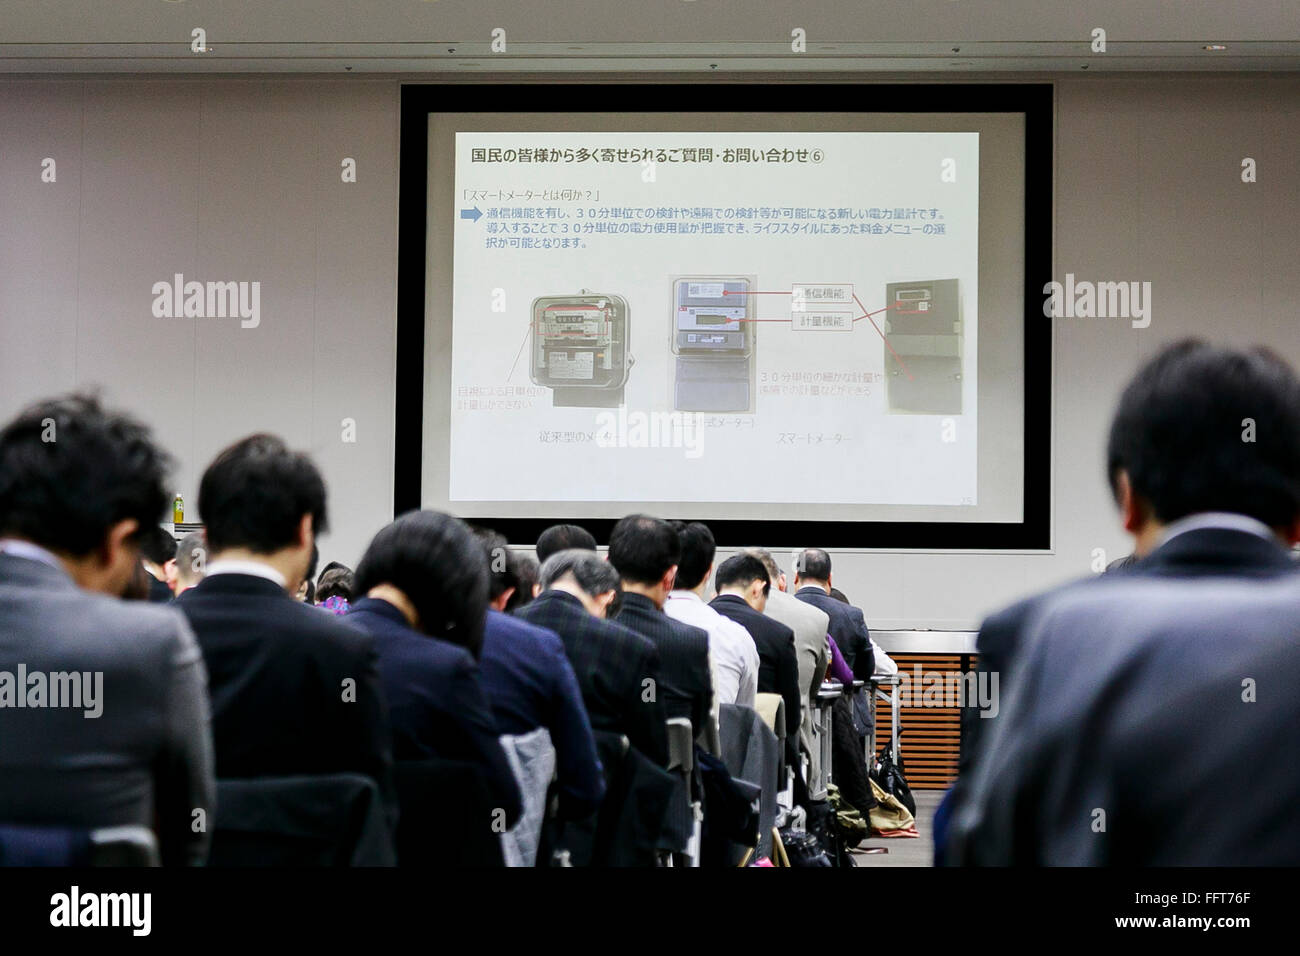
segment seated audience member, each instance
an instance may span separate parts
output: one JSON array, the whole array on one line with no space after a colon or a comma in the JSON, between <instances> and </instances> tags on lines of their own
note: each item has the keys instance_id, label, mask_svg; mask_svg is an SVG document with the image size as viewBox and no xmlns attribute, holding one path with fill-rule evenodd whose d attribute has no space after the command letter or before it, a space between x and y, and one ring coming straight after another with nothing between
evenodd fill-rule
<instances>
[{"instance_id":1,"label":"seated audience member","mask_svg":"<svg viewBox=\"0 0 1300 956\"><path fill-rule=\"evenodd\" d=\"M873 676L878 677L894 675L898 673L898 666L873 639L869 637L870 645L872 650L874 662ZM841 603L847 605L852 605L847 596L837 588L832 587L829 592L830 596Z\"/></svg>"},{"instance_id":2,"label":"seated audience member","mask_svg":"<svg viewBox=\"0 0 1300 956\"><path fill-rule=\"evenodd\" d=\"M346 614L350 606L354 591L355 578L352 570L340 565L323 571L319 578L316 593L316 605L339 615Z\"/></svg>"},{"instance_id":3,"label":"seated audience member","mask_svg":"<svg viewBox=\"0 0 1300 956\"><path fill-rule=\"evenodd\" d=\"M207 558L207 545L202 531L194 531L183 537L177 546L175 559L176 569L174 588L177 597L199 583L205 577Z\"/></svg>"},{"instance_id":4,"label":"seated audience member","mask_svg":"<svg viewBox=\"0 0 1300 956\"><path fill-rule=\"evenodd\" d=\"M681 540L681 554L673 587L664 604L664 613L676 620L705 629L708 634L714 693L715 709L725 703L754 708L759 666L758 654L754 641L746 629L709 606L705 600L716 551L714 537L706 524L675 522L674 526Z\"/></svg>"},{"instance_id":5,"label":"seated audience member","mask_svg":"<svg viewBox=\"0 0 1300 956\"><path fill-rule=\"evenodd\" d=\"M513 574L517 583L503 609L505 613L511 614L531 601L540 590L538 585L540 566L538 559L525 553L514 553L512 557L513 565Z\"/></svg>"},{"instance_id":6,"label":"seated audience member","mask_svg":"<svg viewBox=\"0 0 1300 956\"><path fill-rule=\"evenodd\" d=\"M718 569L715 579L716 596L710 604L718 613L743 626L751 637L759 657L758 692L779 694L784 701L786 728L785 742L787 763L795 772L795 803L802 806L808 804L808 792L800 771L799 746L802 696L800 687L794 633L789 627L763 614L771 588L769 574L762 561L751 554L741 553L728 558Z\"/></svg>"},{"instance_id":7,"label":"seated audience member","mask_svg":"<svg viewBox=\"0 0 1300 956\"><path fill-rule=\"evenodd\" d=\"M149 576L149 585L148 600L155 603L166 603L172 600L174 596L173 591L176 574L176 542L172 535L158 525L151 525L140 531L140 547L142 563Z\"/></svg>"},{"instance_id":8,"label":"seated audience member","mask_svg":"<svg viewBox=\"0 0 1300 956\"><path fill-rule=\"evenodd\" d=\"M379 674L388 705L395 761L442 758L478 764L494 801L505 811L508 826L512 826L523 808L517 783L499 740L500 733L483 690L475 657L481 650L488 595L488 569L480 546L469 527L455 516L429 511L408 512L376 534L358 566L355 579L358 598L344 620L373 636L379 659Z\"/></svg>"},{"instance_id":9,"label":"seated audience member","mask_svg":"<svg viewBox=\"0 0 1300 956\"><path fill-rule=\"evenodd\" d=\"M661 695L653 692L659 677L659 654L654 643L618 623L605 620L606 609L613 599L619 583L617 571L594 551L572 549L552 554L542 566L540 575L541 595L515 613L517 617L558 634L577 679L592 729L622 734L646 757L662 766L667 764L666 717Z\"/></svg>"},{"instance_id":10,"label":"seated audience member","mask_svg":"<svg viewBox=\"0 0 1300 956\"><path fill-rule=\"evenodd\" d=\"M326 488L318 470L305 454L292 452L275 436L260 434L243 439L221 452L201 477L198 501L209 549L204 580L177 599L199 639L208 671L218 779L360 773L374 778L388 806L392 808L391 741L378 674L374 639L337 619L293 599L313 560L315 534L327 529Z\"/></svg>"},{"instance_id":11,"label":"seated audience member","mask_svg":"<svg viewBox=\"0 0 1300 956\"><path fill-rule=\"evenodd\" d=\"M1267 350L1234 350L1188 340L1166 347L1140 369L1124 391L1110 428L1106 473L1139 560L1127 569L1063 586L999 614L998 666L1013 665L1001 689L1001 712L983 732L975 754L952 791L946 861L964 864L1107 865L1130 866L1293 865L1300 861L1300 764L1296 760L1295 729L1299 724L1300 577L1287 549L1300 538L1300 383L1289 366ZM1239 779L1248 767L1248 781L1225 798L1224 781ZM1243 440L1243 419L1251 421L1251 441Z\"/></svg>"},{"instance_id":12,"label":"seated audience member","mask_svg":"<svg viewBox=\"0 0 1300 956\"><path fill-rule=\"evenodd\" d=\"M758 558L767 570L771 584L763 614L793 629L798 660L799 684L802 713L800 724L800 743L810 762L810 778L816 777L820 767L820 747L816 741L813 725L812 702L822 683L829 664L828 648L829 618L825 612L788 594L788 580L767 549L751 548L741 552Z\"/></svg>"},{"instance_id":13,"label":"seated audience member","mask_svg":"<svg viewBox=\"0 0 1300 956\"><path fill-rule=\"evenodd\" d=\"M503 612L510 599L522 586L518 575L518 555L509 549L504 536L483 530L477 535L484 548L489 569L489 600L480 665L482 685L500 734L525 735L540 727L547 729L555 752L560 817L574 818L588 815L597 809L606 788L591 727L573 668L568 661L563 643L556 633Z\"/></svg>"},{"instance_id":14,"label":"seated audience member","mask_svg":"<svg viewBox=\"0 0 1300 956\"><path fill-rule=\"evenodd\" d=\"M188 622L175 608L118 601L133 573L141 570L139 536L158 524L171 500L166 490L169 461L143 425L102 408L93 397L75 396L32 406L0 430L0 673L14 675L22 665L28 675L68 673L87 677L78 688L63 687L72 706L21 708L13 707L14 686L0 692L0 817L4 824L88 829L141 824L155 830L164 864L202 865L207 855L209 832L191 827L195 809L211 815L215 788L203 660ZM29 686L15 691L30 697Z\"/></svg>"},{"instance_id":15,"label":"seated audience member","mask_svg":"<svg viewBox=\"0 0 1300 956\"><path fill-rule=\"evenodd\" d=\"M828 553L820 549L807 549L800 554L797 561L795 584L797 598L824 611L830 619L829 632L858 680L869 680L874 671L874 658L870 636L862 610L840 602L831 597L831 560Z\"/></svg>"},{"instance_id":16,"label":"seated audience member","mask_svg":"<svg viewBox=\"0 0 1300 956\"><path fill-rule=\"evenodd\" d=\"M620 520L611 532L608 559L622 579L623 602L615 621L651 640L658 649L660 665L657 692L663 699L667 716L690 718L693 731L706 750L718 752L718 730L713 715L713 696L707 631L670 618L662 609L674 579L681 551L680 536L667 521L644 515L631 515Z\"/></svg>"},{"instance_id":17,"label":"seated audience member","mask_svg":"<svg viewBox=\"0 0 1300 956\"><path fill-rule=\"evenodd\" d=\"M543 564L552 555L562 550L575 549L597 551L597 544L595 538L581 526L570 524L556 524L544 530L537 540L535 549L538 562Z\"/></svg>"}]
</instances>

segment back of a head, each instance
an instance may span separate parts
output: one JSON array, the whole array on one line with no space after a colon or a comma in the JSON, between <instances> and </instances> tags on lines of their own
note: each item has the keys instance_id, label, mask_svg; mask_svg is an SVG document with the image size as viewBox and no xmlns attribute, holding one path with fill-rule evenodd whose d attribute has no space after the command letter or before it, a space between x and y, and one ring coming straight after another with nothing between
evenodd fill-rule
<instances>
[{"instance_id":1,"label":"back of a head","mask_svg":"<svg viewBox=\"0 0 1300 956\"><path fill-rule=\"evenodd\" d=\"M233 548L245 548L260 554L270 554L295 544L302 515L312 515L314 535L319 536L327 530L326 488L320 472L306 454L291 451L279 437L257 433L224 449L206 470L200 482L198 506L205 525L208 543L214 553Z\"/></svg>"},{"instance_id":2,"label":"back of a head","mask_svg":"<svg viewBox=\"0 0 1300 956\"><path fill-rule=\"evenodd\" d=\"M716 555L716 543L713 535L708 526L700 522L672 522L672 526L679 536L680 546L680 555L674 588L694 591L705 579Z\"/></svg>"},{"instance_id":3,"label":"back of a head","mask_svg":"<svg viewBox=\"0 0 1300 956\"><path fill-rule=\"evenodd\" d=\"M677 532L667 521L643 514L635 514L620 519L611 532L608 555L609 561L625 582L651 586L657 584L670 569L679 562L681 551L680 537Z\"/></svg>"},{"instance_id":4,"label":"back of a head","mask_svg":"<svg viewBox=\"0 0 1300 956\"><path fill-rule=\"evenodd\" d=\"M727 559L720 564L715 575L715 588L720 594L727 588L746 590L756 579L765 583L764 593L769 593L773 583L767 568L761 560L750 552L741 552Z\"/></svg>"},{"instance_id":5,"label":"back of a head","mask_svg":"<svg viewBox=\"0 0 1300 956\"><path fill-rule=\"evenodd\" d=\"M355 576L353 571L343 566L338 566L322 572L317 584L315 596L316 603L321 603L332 597L339 597L350 602L354 595Z\"/></svg>"},{"instance_id":6,"label":"back of a head","mask_svg":"<svg viewBox=\"0 0 1300 956\"><path fill-rule=\"evenodd\" d=\"M1214 511L1244 514L1276 529L1290 525L1300 516L1300 382L1289 365L1267 349L1234 350L1188 339L1166 347L1142 367L1124 391L1111 426L1108 445L1108 476L1117 490L1119 472L1126 472L1133 492L1149 505L1155 519L1164 525L1192 514Z\"/></svg>"},{"instance_id":7,"label":"back of a head","mask_svg":"<svg viewBox=\"0 0 1300 956\"><path fill-rule=\"evenodd\" d=\"M114 524L133 519L143 532L160 522L170 500L165 484L171 465L169 456L155 445L149 429L128 416L104 410L94 396L74 395L29 406L0 431L0 535L22 538L52 551L80 557L99 547Z\"/></svg>"},{"instance_id":8,"label":"back of a head","mask_svg":"<svg viewBox=\"0 0 1300 956\"><path fill-rule=\"evenodd\" d=\"M141 557L155 565L162 566L175 559L177 552L177 543L171 534L158 525L149 525L141 531L139 536Z\"/></svg>"},{"instance_id":9,"label":"back of a head","mask_svg":"<svg viewBox=\"0 0 1300 956\"><path fill-rule=\"evenodd\" d=\"M542 564L539 575L539 582L543 591L551 589L555 583L568 578L591 598L619 588L619 574L608 561L603 560L597 552L584 549L566 549L552 555Z\"/></svg>"},{"instance_id":10,"label":"back of a head","mask_svg":"<svg viewBox=\"0 0 1300 956\"><path fill-rule=\"evenodd\" d=\"M508 600L505 606L505 612L510 613L530 602L533 598L533 591L539 580L540 570L540 565L536 558L526 553L511 552L511 559L514 563L514 575L518 583L516 589Z\"/></svg>"},{"instance_id":11,"label":"back of a head","mask_svg":"<svg viewBox=\"0 0 1300 956\"><path fill-rule=\"evenodd\" d=\"M474 533L483 551L489 571L489 599L494 601L511 588L518 590L520 583L517 571L519 566L513 551L509 548L507 539L496 531L485 528L473 528Z\"/></svg>"},{"instance_id":12,"label":"back of a head","mask_svg":"<svg viewBox=\"0 0 1300 956\"><path fill-rule=\"evenodd\" d=\"M468 648L477 658L481 645L488 598L489 570L482 546L466 523L452 515L431 511L414 511L401 516L376 534L355 571L355 592L360 598L377 586L387 583L402 592L415 608L419 620L416 626L424 633Z\"/></svg>"},{"instance_id":13,"label":"back of a head","mask_svg":"<svg viewBox=\"0 0 1300 956\"><path fill-rule=\"evenodd\" d=\"M552 555L563 550L576 548L594 551L598 548L594 536L580 526L572 524L557 524L545 529L536 541L536 551L538 563L543 563Z\"/></svg>"},{"instance_id":14,"label":"back of a head","mask_svg":"<svg viewBox=\"0 0 1300 956\"><path fill-rule=\"evenodd\" d=\"M774 557L766 548L752 547L741 550L740 554L746 554L756 558L762 562L774 587L775 587L782 572Z\"/></svg>"},{"instance_id":15,"label":"back of a head","mask_svg":"<svg viewBox=\"0 0 1300 956\"><path fill-rule=\"evenodd\" d=\"M207 556L207 545L202 531L196 531L185 535L177 545L175 554L178 584L182 587L188 587L198 583L205 575Z\"/></svg>"},{"instance_id":16,"label":"back of a head","mask_svg":"<svg viewBox=\"0 0 1300 956\"><path fill-rule=\"evenodd\" d=\"M802 580L828 581L831 574L831 560L829 555L826 551L819 549L806 549L798 555L796 562L796 571Z\"/></svg>"},{"instance_id":17,"label":"back of a head","mask_svg":"<svg viewBox=\"0 0 1300 956\"><path fill-rule=\"evenodd\" d=\"M845 594L840 589L832 587L829 592L829 596L837 601L846 604L850 604L849 600Z\"/></svg>"}]
</instances>

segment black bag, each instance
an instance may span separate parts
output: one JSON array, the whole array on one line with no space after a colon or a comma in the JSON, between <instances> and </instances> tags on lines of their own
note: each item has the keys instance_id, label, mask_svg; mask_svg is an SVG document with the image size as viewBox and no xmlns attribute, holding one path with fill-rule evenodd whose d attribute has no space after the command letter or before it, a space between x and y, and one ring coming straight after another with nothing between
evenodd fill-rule
<instances>
[{"instance_id":1,"label":"black bag","mask_svg":"<svg viewBox=\"0 0 1300 956\"><path fill-rule=\"evenodd\" d=\"M915 816L916 812L916 804L907 782L901 756L896 757L891 746L886 745L883 750L873 777L882 789L896 798Z\"/></svg>"},{"instance_id":2,"label":"black bag","mask_svg":"<svg viewBox=\"0 0 1300 956\"><path fill-rule=\"evenodd\" d=\"M826 868L833 867L833 863L817 839L810 833L787 828L778 831L791 867Z\"/></svg>"}]
</instances>

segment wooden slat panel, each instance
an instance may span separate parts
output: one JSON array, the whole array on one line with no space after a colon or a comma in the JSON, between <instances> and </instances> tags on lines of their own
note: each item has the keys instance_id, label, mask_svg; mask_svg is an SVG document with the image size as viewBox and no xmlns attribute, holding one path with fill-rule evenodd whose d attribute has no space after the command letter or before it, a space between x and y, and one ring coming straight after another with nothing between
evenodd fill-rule
<instances>
[{"instance_id":1,"label":"wooden slat panel","mask_svg":"<svg viewBox=\"0 0 1300 956\"><path fill-rule=\"evenodd\" d=\"M925 685L916 683L916 664L928 682L931 674L943 675L946 701L954 675L962 675L962 655L944 654L899 653L890 655L899 666L900 674L909 677L913 697L908 706L899 707L901 730L901 751L909 785L915 790L947 789L955 779L960 750L960 708L955 706L927 706L922 704ZM878 750L891 738L891 707L888 701L876 701L876 742ZM974 655L969 655L969 666L973 671L976 661Z\"/></svg>"}]
</instances>

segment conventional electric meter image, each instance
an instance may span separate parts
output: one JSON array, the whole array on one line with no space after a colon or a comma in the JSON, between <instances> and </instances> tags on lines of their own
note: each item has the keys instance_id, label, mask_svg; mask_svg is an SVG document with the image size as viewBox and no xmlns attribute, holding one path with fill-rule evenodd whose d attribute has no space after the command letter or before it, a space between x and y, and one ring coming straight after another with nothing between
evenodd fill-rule
<instances>
[{"instance_id":1,"label":"conventional electric meter image","mask_svg":"<svg viewBox=\"0 0 1300 956\"><path fill-rule=\"evenodd\" d=\"M936 279L910 282L893 282L886 285L886 305L884 332L888 343L884 347L888 412L894 414L960 414L962 410L963 332L957 279Z\"/></svg>"},{"instance_id":2,"label":"conventional electric meter image","mask_svg":"<svg viewBox=\"0 0 1300 956\"><path fill-rule=\"evenodd\" d=\"M532 303L530 379L534 384L551 388L554 407L617 407L623 403L625 385L634 360L628 350L629 310L625 298L582 290L578 294L538 297Z\"/></svg>"},{"instance_id":3,"label":"conventional electric meter image","mask_svg":"<svg viewBox=\"0 0 1300 956\"><path fill-rule=\"evenodd\" d=\"M755 290L756 280L753 276L687 277L674 278L672 300L672 350L675 355L674 408L681 411L750 413L754 411Z\"/></svg>"}]
</instances>

